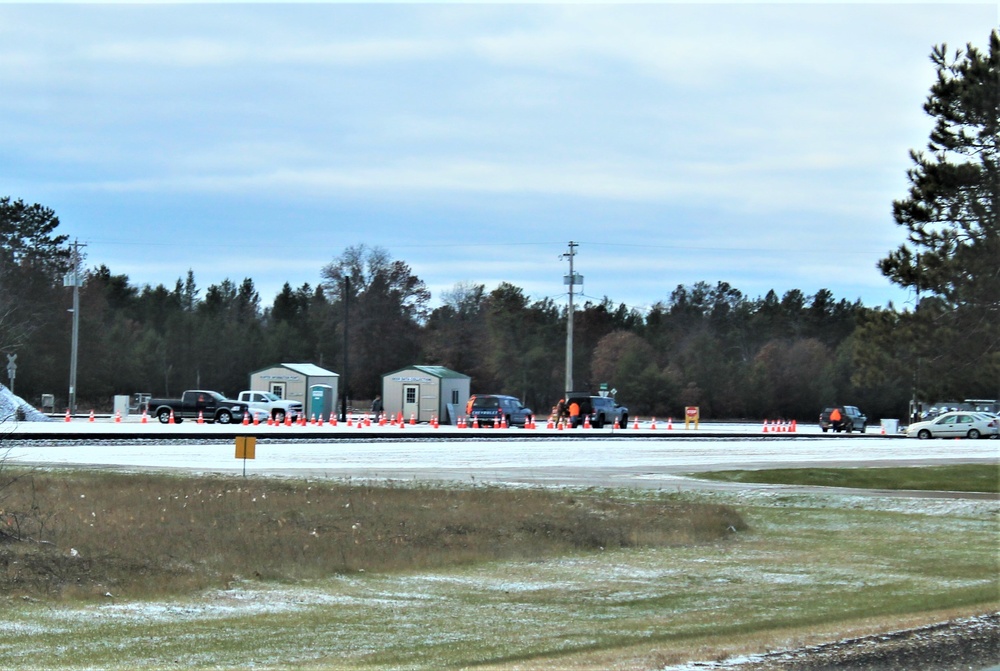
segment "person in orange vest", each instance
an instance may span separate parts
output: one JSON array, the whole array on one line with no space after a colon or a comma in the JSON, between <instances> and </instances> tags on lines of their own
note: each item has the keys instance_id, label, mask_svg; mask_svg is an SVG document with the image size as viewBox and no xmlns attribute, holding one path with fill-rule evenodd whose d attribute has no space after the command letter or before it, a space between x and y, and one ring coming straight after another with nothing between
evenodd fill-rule
<instances>
[{"instance_id":1,"label":"person in orange vest","mask_svg":"<svg viewBox=\"0 0 1000 671\"><path fill-rule=\"evenodd\" d=\"M840 424L842 419L842 415L839 410L840 409L835 407L830 414L830 421L834 430L836 431L839 430Z\"/></svg>"},{"instance_id":2,"label":"person in orange vest","mask_svg":"<svg viewBox=\"0 0 1000 671\"><path fill-rule=\"evenodd\" d=\"M569 404L569 408L570 428L576 428L580 423L580 406L575 400Z\"/></svg>"}]
</instances>

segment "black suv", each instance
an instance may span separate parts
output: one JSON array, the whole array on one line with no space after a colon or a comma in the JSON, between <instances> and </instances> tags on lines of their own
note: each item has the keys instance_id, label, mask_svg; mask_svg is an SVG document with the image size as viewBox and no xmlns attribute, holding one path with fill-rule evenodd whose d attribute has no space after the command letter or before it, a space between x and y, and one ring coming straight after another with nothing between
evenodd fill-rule
<instances>
[{"instance_id":1,"label":"black suv","mask_svg":"<svg viewBox=\"0 0 1000 671\"><path fill-rule=\"evenodd\" d=\"M824 409L819 417L819 424L822 431L826 432L831 429L835 432L843 431L849 433L856 430L862 433L866 433L867 418L856 406L832 406Z\"/></svg>"},{"instance_id":2,"label":"black suv","mask_svg":"<svg viewBox=\"0 0 1000 671\"><path fill-rule=\"evenodd\" d=\"M571 424L571 428L582 425L585 417L589 416L591 425L595 428L601 428L606 425L613 425L617 418L620 427L624 428L628 420L628 409L617 404L612 397L581 395L569 395L566 399L566 409L574 402L580 404L580 415L577 421Z\"/></svg>"},{"instance_id":3,"label":"black suv","mask_svg":"<svg viewBox=\"0 0 1000 671\"><path fill-rule=\"evenodd\" d=\"M508 426L524 426L533 415L531 409L524 407L516 397L504 395L476 395L471 398L470 421L475 418L480 426L493 426L505 420Z\"/></svg>"}]
</instances>

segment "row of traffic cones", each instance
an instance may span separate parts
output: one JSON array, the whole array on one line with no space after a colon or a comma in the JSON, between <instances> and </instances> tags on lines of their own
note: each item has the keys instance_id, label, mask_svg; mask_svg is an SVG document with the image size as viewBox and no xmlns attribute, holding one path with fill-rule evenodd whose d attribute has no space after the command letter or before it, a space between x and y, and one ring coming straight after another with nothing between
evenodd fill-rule
<instances>
[{"instance_id":1,"label":"row of traffic cones","mask_svg":"<svg viewBox=\"0 0 1000 671\"><path fill-rule=\"evenodd\" d=\"M787 420L764 420L763 429L763 433L795 433L797 430L797 423L794 419L789 421Z\"/></svg>"}]
</instances>

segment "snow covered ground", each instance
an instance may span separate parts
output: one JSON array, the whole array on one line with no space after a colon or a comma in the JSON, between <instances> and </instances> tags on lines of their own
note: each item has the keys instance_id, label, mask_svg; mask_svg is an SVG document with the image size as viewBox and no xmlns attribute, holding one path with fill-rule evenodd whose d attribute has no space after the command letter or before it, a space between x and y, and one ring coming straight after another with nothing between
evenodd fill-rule
<instances>
[{"instance_id":1,"label":"snow covered ground","mask_svg":"<svg viewBox=\"0 0 1000 671\"><path fill-rule=\"evenodd\" d=\"M147 424L136 435L137 425L97 423L76 420L70 423L0 425L0 436L14 431L23 436L39 430L56 431L70 440L0 440L5 460L11 463L192 470L200 472L245 472L249 474L347 478L648 487L682 487L687 479L678 476L692 471L799 466L881 466L996 461L1000 458L1000 441L890 439L877 434L849 437L804 432L793 436L771 437L728 428L732 435L703 426L699 431L640 429L614 433L511 430L407 429L376 440L371 427L332 439L333 429L316 427L286 427L257 443L254 460L235 459L234 427L192 426L205 440L175 440L179 426ZM121 430L122 440L88 440L88 434Z\"/></svg>"}]
</instances>

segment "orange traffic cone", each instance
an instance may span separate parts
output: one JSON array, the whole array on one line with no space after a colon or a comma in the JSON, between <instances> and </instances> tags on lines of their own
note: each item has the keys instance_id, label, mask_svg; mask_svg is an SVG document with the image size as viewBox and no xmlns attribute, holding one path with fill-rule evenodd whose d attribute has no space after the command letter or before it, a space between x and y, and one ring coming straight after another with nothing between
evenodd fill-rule
<instances>
[{"instance_id":1,"label":"orange traffic cone","mask_svg":"<svg viewBox=\"0 0 1000 671\"><path fill-rule=\"evenodd\" d=\"M672 422L672 418L668 417L668 421L667 428L668 430L672 430L673 428Z\"/></svg>"},{"instance_id":2,"label":"orange traffic cone","mask_svg":"<svg viewBox=\"0 0 1000 671\"><path fill-rule=\"evenodd\" d=\"M141 423L144 424L148 423L148 415L146 411L144 409L141 419Z\"/></svg>"},{"instance_id":3,"label":"orange traffic cone","mask_svg":"<svg viewBox=\"0 0 1000 671\"><path fill-rule=\"evenodd\" d=\"M197 422L198 424L202 424L204 423L203 412L199 411Z\"/></svg>"},{"instance_id":4,"label":"orange traffic cone","mask_svg":"<svg viewBox=\"0 0 1000 671\"><path fill-rule=\"evenodd\" d=\"M245 425L249 425L249 413L245 412L243 416L242 425L247 426Z\"/></svg>"},{"instance_id":5,"label":"orange traffic cone","mask_svg":"<svg viewBox=\"0 0 1000 671\"><path fill-rule=\"evenodd\" d=\"M619 419L617 418L616 417L613 425L613 429L616 430L620 429Z\"/></svg>"},{"instance_id":6,"label":"orange traffic cone","mask_svg":"<svg viewBox=\"0 0 1000 671\"><path fill-rule=\"evenodd\" d=\"M115 418L115 423L121 423L122 420L120 411L116 411Z\"/></svg>"},{"instance_id":7,"label":"orange traffic cone","mask_svg":"<svg viewBox=\"0 0 1000 671\"><path fill-rule=\"evenodd\" d=\"M651 430L656 430L656 421L655 417L652 417L651 422Z\"/></svg>"},{"instance_id":8,"label":"orange traffic cone","mask_svg":"<svg viewBox=\"0 0 1000 671\"><path fill-rule=\"evenodd\" d=\"M791 432L797 432L797 420L793 419L791 423Z\"/></svg>"},{"instance_id":9,"label":"orange traffic cone","mask_svg":"<svg viewBox=\"0 0 1000 671\"><path fill-rule=\"evenodd\" d=\"M473 429L478 429L479 427L478 417L473 417L473 421L472 426Z\"/></svg>"},{"instance_id":10,"label":"orange traffic cone","mask_svg":"<svg viewBox=\"0 0 1000 671\"><path fill-rule=\"evenodd\" d=\"M412 426L416 425L416 420L415 413L411 413L410 424Z\"/></svg>"},{"instance_id":11,"label":"orange traffic cone","mask_svg":"<svg viewBox=\"0 0 1000 671\"><path fill-rule=\"evenodd\" d=\"M168 423L169 424L175 424L175 418L173 410L171 408Z\"/></svg>"},{"instance_id":12,"label":"orange traffic cone","mask_svg":"<svg viewBox=\"0 0 1000 671\"><path fill-rule=\"evenodd\" d=\"M259 415L256 413L254 413L252 423L255 426L259 426L260 422Z\"/></svg>"},{"instance_id":13,"label":"orange traffic cone","mask_svg":"<svg viewBox=\"0 0 1000 671\"><path fill-rule=\"evenodd\" d=\"M553 429L555 428L555 424L553 416L550 415L546 427L548 429Z\"/></svg>"},{"instance_id":14,"label":"orange traffic cone","mask_svg":"<svg viewBox=\"0 0 1000 671\"><path fill-rule=\"evenodd\" d=\"M763 425L763 433L768 433L768 422L765 418Z\"/></svg>"},{"instance_id":15,"label":"orange traffic cone","mask_svg":"<svg viewBox=\"0 0 1000 671\"><path fill-rule=\"evenodd\" d=\"M338 422L337 415L333 412L331 412L329 418L329 423L331 427L336 427Z\"/></svg>"},{"instance_id":16,"label":"orange traffic cone","mask_svg":"<svg viewBox=\"0 0 1000 671\"><path fill-rule=\"evenodd\" d=\"M634 430L638 430L639 428L639 422L637 417L634 422L633 428Z\"/></svg>"},{"instance_id":17,"label":"orange traffic cone","mask_svg":"<svg viewBox=\"0 0 1000 671\"><path fill-rule=\"evenodd\" d=\"M589 419L589 415L585 415L583 426L583 428L587 429L591 428L591 424Z\"/></svg>"},{"instance_id":18,"label":"orange traffic cone","mask_svg":"<svg viewBox=\"0 0 1000 671\"><path fill-rule=\"evenodd\" d=\"M71 422L71 417L69 409L67 409L66 412L64 421L68 423L69 422Z\"/></svg>"},{"instance_id":19,"label":"orange traffic cone","mask_svg":"<svg viewBox=\"0 0 1000 671\"><path fill-rule=\"evenodd\" d=\"M89 420L87 420L91 423L95 422L95 415L94 410L91 410L90 413Z\"/></svg>"}]
</instances>

